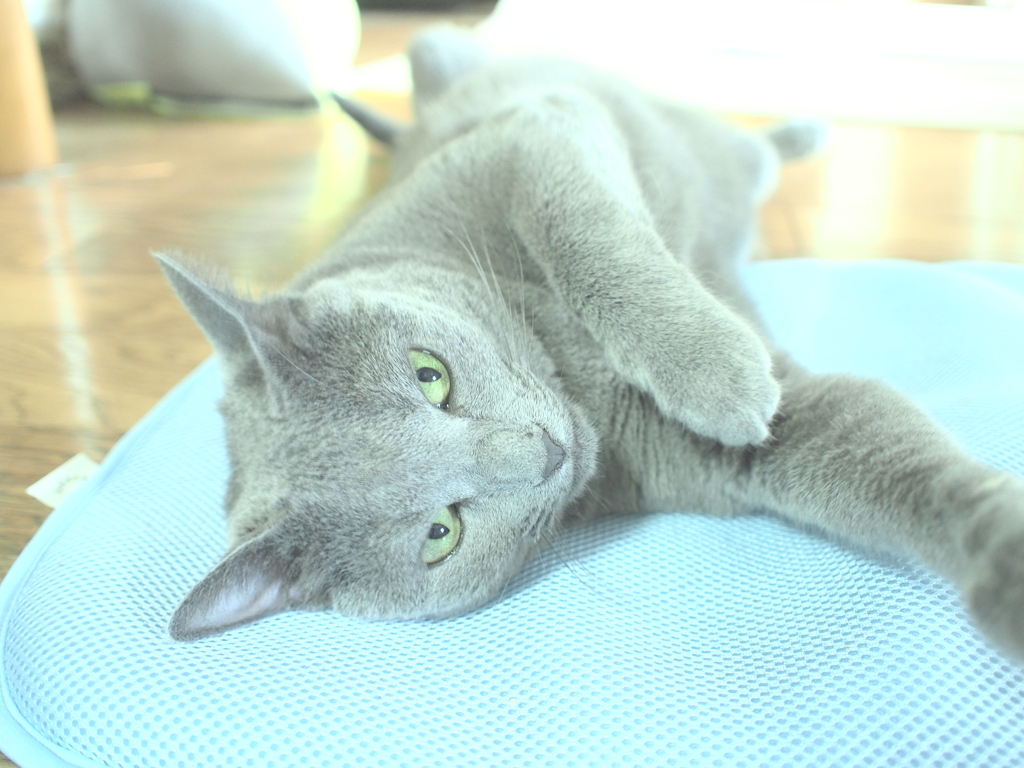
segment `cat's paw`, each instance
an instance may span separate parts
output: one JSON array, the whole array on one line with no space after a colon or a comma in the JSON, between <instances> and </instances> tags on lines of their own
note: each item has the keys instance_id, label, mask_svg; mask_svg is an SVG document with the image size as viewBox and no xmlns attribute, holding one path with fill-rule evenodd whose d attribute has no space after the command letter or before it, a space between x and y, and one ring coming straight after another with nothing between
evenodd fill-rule
<instances>
[{"instance_id":1,"label":"cat's paw","mask_svg":"<svg viewBox=\"0 0 1024 768\"><path fill-rule=\"evenodd\" d=\"M771 375L769 354L758 344L760 348L717 354L713 351L705 355L698 365L681 367L663 366L652 372L652 393L663 413L679 421L698 434L711 438L729 447L763 443L769 436L769 424L779 405L780 387ZM685 386L678 386L681 378L686 380Z\"/></svg>"},{"instance_id":2,"label":"cat's paw","mask_svg":"<svg viewBox=\"0 0 1024 768\"><path fill-rule=\"evenodd\" d=\"M1004 502L981 516L968 540L968 550L973 555L971 568L964 584L964 597L979 628L1005 653L1019 662L1024 662L1024 483L1006 474L993 479L1004 478L1003 491L1011 491L1016 498L1008 504Z\"/></svg>"},{"instance_id":3,"label":"cat's paw","mask_svg":"<svg viewBox=\"0 0 1024 768\"><path fill-rule=\"evenodd\" d=\"M1019 662L1024 662L1024 534L1015 540L1002 543L992 562L972 579L965 596L975 620L981 630L1000 648Z\"/></svg>"},{"instance_id":4,"label":"cat's paw","mask_svg":"<svg viewBox=\"0 0 1024 768\"><path fill-rule=\"evenodd\" d=\"M669 333L665 339L658 339L651 329L629 350L622 353L623 358L633 358L625 364L634 370L637 383L651 394L661 412L697 433L728 446L759 444L769 437L769 424L779 405L780 387L772 376L770 355L755 333L738 322L730 322L703 329L699 336L688 341L685 334Z\"/></svg>"}]
</instances>

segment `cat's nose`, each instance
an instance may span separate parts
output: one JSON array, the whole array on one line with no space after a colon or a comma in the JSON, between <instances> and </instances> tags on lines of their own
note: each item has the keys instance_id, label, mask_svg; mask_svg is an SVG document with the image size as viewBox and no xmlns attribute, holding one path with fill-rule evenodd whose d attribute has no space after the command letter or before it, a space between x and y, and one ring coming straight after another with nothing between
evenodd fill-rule
<instances>
[{"instance_id":1,"label":"cat's nose","mask_svg":"<svg viewBox=\"0 0 1024 768\"><path fill-rule=\"evenodd\" d=\"M542 441L546 450L547 456L547 460L543 472L543 479L546 480L562 465L565 457L565 450L559 445L553 441L546 430L542 430Z\"/></svg>"},{"instance_id":2,"label":"cat's nose","mask_svg":"<svg viewBox=\"0 0 1024 768\"><path fill-rule=\"evenodd\" d=\"M478 423L477 427L486 432L477 439L474 454L474 464L479 477L493 488L528 485L537 485L548 479L565 462L565 450L553 440L547 432L539 426L525 430L496 427L493 423L487 425Z\"/></svg>"}]
</instances>

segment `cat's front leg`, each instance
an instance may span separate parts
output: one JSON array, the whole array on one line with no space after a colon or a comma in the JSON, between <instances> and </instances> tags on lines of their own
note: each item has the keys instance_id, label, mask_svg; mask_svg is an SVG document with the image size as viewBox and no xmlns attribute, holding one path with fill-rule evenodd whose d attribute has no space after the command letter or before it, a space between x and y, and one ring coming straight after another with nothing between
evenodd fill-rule
<instances>
[{"instance_id":1,"label":"cat's front leg","mask_svg":"<svg viewBox=\"0 0 1024 768\"><path fill-rule=\"evenodd\" d=\"M734 496L726 511L735 511L739 493L746 508L768 508L802 523L807 523L873 548L915 555L958 585L979 627L1002 649L1024 661L1024 479L990 469L965 454L938 425L903 395L879 383L846 376L811 376L793 369L783 383L783 399L770 443L744 451L723 451L724 474L709 485L733 489Z\"/></svg>"},{"instance_id":2,"label":"cat's front leg","mask_svg":"<svg viewBox=\"0 0 1024 768\"><path fill-rule=\"evenodd\" d=\"M780 422L775 428L778 444L757 451L752 476L768 505L787 516L839 533L872 547L914 554L956 583L980 628L1007 653L1024 661L1024 480L986 467L963 452L943 430L906 397L878 383L845 376L801 376L791 385L786 382Z\"/></svg>"},{"instance_id":3,"label":"cat's front leg","mask_svg":"<svg viewBox=\"0 0 1024 768\"><path fill-rule=\"evenodd\" d=\"M627 148L604 108L584 97L551 95L517 109L498 128L492 142L504 152L495 185L510 204L511 223L515 233L565 303L604 347L611 364L629 381L652 396L662 412L696 432L729 445L760 443L769 435L768 424L779 402L779 388L772 376L770 355L759 337L746 321L714 297L679 259L670 253L658 232L635 176Z\"/></svg>"},{"instance_id":4,"label":"cat's front leg","mask_svg":"<svg viewBox=\"0 0 1024 768\"><path fill-rule=\"evenodd\" d=\"M969 520L964 538L964 548L969 564L961 579L965 598L980 627L1001 646L1011 651L1019 659L1024 660L1024 481L1004 474L991 477L979 484L978 493L984 496Z\"/></svg>"},{"instance_id":5,"label":"cat's front leg","mask_svg":"<svg viewBox=\"0 0 1024 768\"><path fill-rule=\"evenodd\" d=\"M783 516L873 548L915 556L957 584L979 627L1008 654L1024 661L1024 480L986 467L963 452L942 429L905 396L877 382L846 376L811 376L780 360L780 368L789 368L783 379L783 399L768 444L729 450L683 432L668 423L653 421L647 436L658 452L624 451L622 455L657 455L658 462L630 466L631 473L644 479L646 509L692 508L726 515L767 508Z\"/></svg>"},{"instance_id":6,"label":"cat's front leg","mask_svg":"<svg viewBox=\"0 0 1024 768\"><path fill-rule=\"evenodd\" d=\"M779 404L780 388L771 373L771 357L752 329L706 291L685 268L671 263L669 274L661 276L656 269L635 277L628 288L636 292L630 296L624 291L606 303L617 308L607 322L597 314L602 303L588 297L578 311L600 335L609 361L628 381L651 394L660 411L695 432L730 446L759 444L769 437L769 424Z\"/></svg>"}]
</instances>

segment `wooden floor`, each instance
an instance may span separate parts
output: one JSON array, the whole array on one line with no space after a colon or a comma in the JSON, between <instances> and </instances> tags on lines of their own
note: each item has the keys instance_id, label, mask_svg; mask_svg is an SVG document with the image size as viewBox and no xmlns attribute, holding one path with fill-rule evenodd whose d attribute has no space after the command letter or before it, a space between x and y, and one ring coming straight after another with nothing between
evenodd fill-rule
<instances>
[{"instance_id":1,"label":"wooden floor","mask_svg":"<svg viewBox=\"0 0 1024 768\"><path fill-rule=\"evenodd\" d=\"M97 460L163 395L211 352L207 342L173 296L149 254L152 249L175 247L225 265L237 278L277 284L318 255L356 207L379 187L386 175L386 156L339 115L308 115L264 120L167 120L141 113L118 113L83 104L57 116L62 165L50 171L0 181L0 576L7 570L50 510L24 493L26 486L82 450ZM780 190L764 209L764 240L759 257L981 259L1024 262L1024 135L862 125L837 125L828 152L816 160L786 168ZM376 13L365 16L361 62L398 52L413 29L436 18L430 15ZM381 106L407 115L408 104L393 99Z\"/></svg>"}]
</instances>

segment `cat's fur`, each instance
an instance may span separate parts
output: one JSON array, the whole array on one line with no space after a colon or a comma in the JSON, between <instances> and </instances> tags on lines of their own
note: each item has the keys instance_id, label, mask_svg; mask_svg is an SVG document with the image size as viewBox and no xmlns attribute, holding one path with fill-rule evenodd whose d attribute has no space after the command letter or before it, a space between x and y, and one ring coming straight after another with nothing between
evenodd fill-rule
<instances>
[{"instance_id":1,"label":"cat's fur","mask_svg":"<svg viewBox=\"0 0 1024 768\"><path fill-rule=\"evenodd\" d=\"M1024 481L984 467L964 453L906 397L877 383L846 376L811 376L774 347L738 282L734 264L749 251L757 208L775 185L780 158L800 155L815 144L816 129L797 124L751 135L707 116L653 100L612 79L569 63L537 60L490 61L467 35L439 30L412 45L417 122L395 135L394 179L326 254L280 293L256 302L201 278L192 267L164 258L166 274L219 352L228 385L223 407L232 466L228 496L229 552L180 604L169 629L178 640L202 637L282 610L328 608L367 618L445 617L470 610L495 597L524 563L568 522L602 515L690 509L728 516L763 509L860 543L916 556L958 584L982 629L1009 654L1024 658ZM452 383L450 410L439 410L424 400L407 357L410 348L429 348L449 366ZM455 504L463 522L462 540L448 559L430 567L419 557L436 510Z\"/></svg>"}]
</instances>

